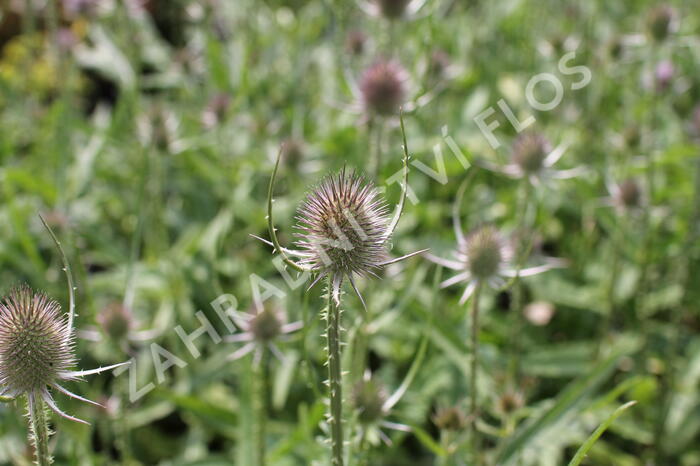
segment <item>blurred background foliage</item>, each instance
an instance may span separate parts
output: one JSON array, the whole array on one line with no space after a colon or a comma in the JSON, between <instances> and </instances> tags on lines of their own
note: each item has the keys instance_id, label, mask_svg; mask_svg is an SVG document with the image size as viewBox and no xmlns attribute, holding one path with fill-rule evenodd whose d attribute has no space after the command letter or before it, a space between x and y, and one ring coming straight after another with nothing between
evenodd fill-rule
<instances>
[{"instance_id":1,"label":"blurred background foliage","mask_svg":"<svg viewBox=\"0 0 700 466\"><path fill-rule=\"evenodd\" d=\"M694 0L670 2L678 20L668 37L659 37L653 22L659 3L651 0L589 1L560 0L428 1L416 14L395 21L368 15L356 3L338 0L1 0L0 11L0 277L3 293L22 281L67 301L59 259L36 214L43 213L65 243L78 283L78 347L82 368L135 359L138 389L155 379L150 343L156 342L188 363L168 370L164 381L137 402L129 403L129 376L100 375L74 390L105 405L103 411L61 398L65 409L93 422L90 428L54 418L56 464L252 465L254 428L252 355L233 362L225 360L238 346L198 338L201 357L194 359L173 329L179 324L189 333L201 326L195 312L202 310L222 335L228 333L210 303L225 292L235 296L242 311L253 307L252 273L285 291L284 299L271 299L305 327L278 344L286 359L270 361L270 414L267 443L270 465L325 464L328 453L323 429L325 380L320 291L290 290L272 263L269 248L248 235L266 236L266 191L275 155L282 142L288 143L274 207L283 244L292 244L294 212L306 189L326 173L347 166L369 169L369 156L380 147L385 157L376 181L394 202L401 190L392 177L401 167L401 141L396 117L377 121L367 116L356 86L364 69L383 57L399 61L409 74L406 100L417 104L405 117L412 158L439 172L435 146L443 152L445 184L412 166L410 186L417 200L408 203L392 247L396 256L426 247L445 257L454 246L452 205L460 185L470 175L460 217L466 230L488 223L518 233L522 205L534 206L535 253L568 259L568 267L522 281L523 312L512 312L513 289L485 294L482 332L481 423L489 464L565 465L590 432L624 401L637 401L592 448L584 465L700 465L700 288L698 280L700 89L700 17ZM435 286L447 273L417 257L390 269L381 280L360 282L369 312L349 292L344 316L348 394L365 366L391 393L407 374L423 337L428 351L409 389L387 418L412 427L411 432L386 431L390 444L368 436L367 465L469 464L461 453L447 454L463 435L463 426L438 421L445 408L467 409L469 360L467 309L457 304L461 290ZM561 167L586 166L585 175L524 190L525 184L476 167L465 170L446 143L447 134L470 160L507 161L516 132L495 103L504 98L519 118L535 115L535 128L555 144L569 143ZM0 404L0 464L30 464L22 402ZM559 76L565 91L562 104L550 112L530 108L524 90L531 77L545 71ZM610 207L608 185L629 178L639 180L645 198L636 211ZM570 50L593 74L589 86L572 91L576 76L557 72L559 59ZM500 148L493 150L475 123L474 116L493 105ZM351 361L357 346L366 345L367 361ZM615 311L606 335L599 333L612 307Z\"/></svg>"}]
</instances>

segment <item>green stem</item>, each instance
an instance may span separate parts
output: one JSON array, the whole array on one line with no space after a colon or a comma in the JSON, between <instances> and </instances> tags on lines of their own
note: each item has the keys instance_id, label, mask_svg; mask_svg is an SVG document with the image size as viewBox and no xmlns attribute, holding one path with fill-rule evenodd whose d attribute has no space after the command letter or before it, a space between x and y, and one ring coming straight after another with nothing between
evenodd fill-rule
<instances>
[{"instance_id":1,"label":"green stem","mask_svg":"<svg viewBox=\"0 0 700 466\"><path fill-rule=\"evenodd\" d=\"M476 464L480 464L479 457L480 440L477 428L478 413L477 400L477 387L478 359L479 355L478 350L479 322L479 300L481 288L481 284L478 284L472 298L472 307L471 316L472 320L471 329L471 339L472 353L470 377L470 425L471 431L472 449Z\"/></svg>"},{"instance_id":2,"label":"green stem","mask_svg":"<svg viewBox=\"0 0 700 466\"><path fill-rule=\"evenodd\" d=\"M48 466L53 462L49 452L48 444L49 432L44 406L41 398L36 397L34 393L28 394L28 401L29 419L33 444L35 449L36 462L38 466Z\"/></svg>"},{"instance_id":3,"label":"green stem","mask_svg":"<svg viewBox=\"0 0 700 466\"><path fill-rule=\"evenodd\" d=\"M259 466L265 466L266 462L266 426L269 413L268 404L268 385L267 381L268 377L269 351L266 347L262 347L262 352L261 359L258 364L254 364L253 371L255 390L254 396L255 408L254 406L256 420L255 425L255 438L256 464Z\"/></svg>"},{"instance_id":4,"label":"green stem","mask_svg":"<svg viewBox=\"0 0 700 466\"><path fill-rule=\"evenodd\" d=\"M331 432L332 457L331 462L332 466L343 466L343 442L342 419L342 391L341 368L339 331L340 327L340 311L333 298L333 275L329 275L328 282L327 329L328 362L329 378L330 408L329 421Z\"/></svg>"}]
</instances>

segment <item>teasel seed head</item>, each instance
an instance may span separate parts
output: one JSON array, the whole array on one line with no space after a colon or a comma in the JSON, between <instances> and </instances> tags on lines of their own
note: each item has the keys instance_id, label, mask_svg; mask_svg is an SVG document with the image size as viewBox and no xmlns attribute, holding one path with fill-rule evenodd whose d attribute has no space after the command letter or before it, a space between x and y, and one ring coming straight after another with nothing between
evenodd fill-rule
<instances>
[{"instance_id":1,"label":"teasel seed head","mask_svg":"<svg viewBox=\"0 0 700 466\"><path fill-rule=\"evenodd\" d=\"M401 106L404 102L406 93L407 72L402 65L395 61L387 60L381 60L366 69L361 78L360 87L363 105L368 113L383 116L393 116L398 114Z\"/></svg>"},{"instance_id":2,"label":"teasel seed head","mask_svg":"<svg viewBox=\"0 0 700 466\"><path fill-rule=\"evenodd\" d=\"M411 0L375 0L376 4L381 15L388 19L393 20L403 17L409 4L411 3Z\"/></svg>"},{"instance_id":3,"label":"teasel seed head","mask_svg":"<svg viewBox=\"0 0 700 466\"><path fill-rule=\"evenodd\" d=\"M297 244L304 254L301 264L315 271L338 276L367 275L377 270L388 257L386 249L386 233L389 225L388 208L373 184L354 172L349 174L344 167L338 174L326 177L307 197L297 211Z\"/></svg>"},{"instance_id":4,"label":"teasel seed head","mask_svg":"<svg viewBox=\"0 0 700 466\"><path fill-rule=\"evenodd\" d=\"M11 291L0 305L0 390L14 397L22 394L37 393L59 380L61 372L66 371L76 364L73 339L66 317L61 311L60 304L41 293L35 293L27 286L23 285Z\"/></svg>"},{"instance_id":5,"label":"teasel seed head","mask_svg":"<svg viewBox=\"0 0 700 466\"><path fill-rule=\"evenodd\" d=\"M676 11L669 5L660 5L650 11L648 19L648 26L651 36L658 41L663 41L673 32L674 24L676 17Z\"/></svg>"},{"instance_id":6,"label":"teasel seed head","mask_svg":"<svg viewBox=\"0 0 700 466\"><path fill-rule=\"evenodd\" d=\"M367 37L362 31L356 30L352 30L347 35L345 44L347 50L351 55L358 56L363 54L365 50L367 42Z\"/></svg>"},{"instance_id":7,"label":"teasel seed head","mask_svg":"<svg viewBox=\"0 0 700 466\"><path fill-rule=\"evenodd\" d=\"M463 244L460 256L466 263L467 268L474 278L482 281L487 280L497 275L502 264L507 261L507 249L504 241L499 232L494 228L490 226L485 226L475 231L468 236Z\"/></svg>"},{"instance_id":8,"label":"teasel seed head","mask_svg":"<svg viewBox=\"0 0 700 466\"><path fill-rule=\"evenodd\" d=\"M451 406L449 407L439 408L436 413L432 417L433 423L441 430L454 432L463 430L467 424L467 419L465 413L458 406Z\"/></svg>"},{"instance_id":9,"label":"teasel seed head","mask_svg":"<svg viewBox=\"0 0 700 466\"><path fill-rule=\"evenodd\" d=\"M351 400L353 405L358 412L358 418L361 423L368 424L379 421L385 414L384 405L388 397L386 390L382 385L373 378L360 380L355 384L351 393Z\"/></svg>"},{"instance_id":10,"label":"teasel seed head","mask_svg":"<svg viewBox=\"0 0 700 466\"><path fill-rule=\"evenodd\" d=\"M117 302L113 302L104 307L97 316L97 321L100 326L108 337L115 341L121 341L127 337L129 333L135 326L133 316L130 310L121 303Z\"/></svg>"},{"instance_id":11,"label":"teasel seed head","mask_svg":"<svg viewBox=\"0 0 700 466\"><path fill-rule=\"evenodd\" d=\"M249 323L249 330L257 342L264 343L270 342L282 334L282 327L284 323L282 312L277 308L269 306L265 306L258 312L254 316Z\"/></svg>"},{"instance_id":12,"label":"teasel seed head","mask_svg":"<svg viewBox=\"0 0 700 466\"><path fill-rule=\"evenodd\" d=\"M509 415L523 407L525 403L525 397L523 393L519 391L511 389L508 389L498 397L496 404L496 410L502 415Z\"/></svg>"},{"instance_id":13,"label":"teasel seed head","mask_svg":"<svg viewBox=\"0 0 700 466\"><path fill-rule=\"evenodd\" d=\"M552 149L550 142L542 134L535 132L524 132L517 137L513 145L513 150L512 154L513 162L521 168L524 173L529 174L534 174L540 171L544 166L545 159Z\"/></svg>"},{"instance_id":14,"label":"teasel seed head","mask_svg":"<svg viewBox=\"0 0 700 466\"><path fill-rule=\"evenodd\" d=\"M638 182L634 179L629 178L618 184L617 198L616 200L619 205L625 208L636 208L641 206L642 200L642 189Z\"/></svg>"}]
</instances>

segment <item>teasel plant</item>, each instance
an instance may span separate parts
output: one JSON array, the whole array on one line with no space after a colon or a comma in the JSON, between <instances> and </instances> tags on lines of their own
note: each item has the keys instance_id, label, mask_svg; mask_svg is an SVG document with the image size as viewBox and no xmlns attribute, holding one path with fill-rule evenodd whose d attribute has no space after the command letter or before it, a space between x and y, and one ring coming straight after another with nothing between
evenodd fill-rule
<instances>
[{"instance_id":1,"label":"teasel plant","mask_svg":"<svg viewBox=\"0 0 700 466\"><path fill-rule=\"evenodd\" d=\"M53 460L48 448L50 434L46 407L59 416L74 422L88 424L88 422L63 412L56 404L52 391L56 391L74 399L98 406L100 405L70 391L61 384L67 381L81 381L85 376L96 374L129 364L128 362L90 370L72 370L77 362L74 345L75 292L70 266L62 247L54 233L41 216L41 221L49 233L60 254L68 284L69 305L67 314L62 313L60 304L43 293L35 292L24 284L10 291L0 305L0 397L14 399L27 396L30 441L34 448L36 463L40 466L51 465Z\"/></svg>"},{"instance_id":2,"label":"teasel plant","mask_svg":"<svg viewBox=\"0 0 700 466\"><path fill-rule=\"evenodd\" d=\"M400 117L403 142L403 175L401 196L394 214L390 219L388 206L375 186L361 175L348 172L344 167L339 173L325 177L316 188L311 191L298 209L296 233L298 250L281 247L274 224L272 209L275 184L280 162L279 154L271 178L268 191L268 230L271 241L258 238L274 248L272 253L277 253L288 268L313 278L309 290L322 280L326 281L326 305L325 309L329 398L328 424L330 428L331 462L332 466L343 466L344 460L343 405L341 359L341 300L343 283L347 281L360 300L366 312L366 303L355 282L355 276L376 276L387 266L426 251L419 251L397 258L391 258L388 253L389 243L404 209L407 190L409 158L404 125Z\"/></svg>"},{"instance_id":3,"label":"teasel plant","mask_svg":"<svg viewBox=\"0 0 700 466\"><path fill-rule=\"evenodd\" d=\"M432 262L457 272L456 274L441 283L439 287L444 288L459 284L466 284L459 301L459 305L464 305L471 299L469 314L471 318L470 331L470 338L472 355L470 367L469 394L469 425L471 433L471 449L476 459L475 464L479 464L480 435L477 426L479 420L478 401L479 339L480 297L486 286L499 291L509 288L517 278L535 275L565 265L563 260L548 257L542 265L522 267L512 242L500 231L492 225L482 225L468 234L463 232L459 215L461 200L467 183L462 183L453 208L453 225L457 241L457 247L453 254L454 258L448 259L425 253L426 258Z\"/></svg>"},{"instance_id":4,"label":"teasel plant","mask_svg":"<svg viewBox=\"0 0 700 466\"><path fill-rule=\"evenodd\" d=\"M231 343L244 343L241 347L229 355L229 360L236 360L252 353L252 371L254 390L253 394L255 415L255 465L262 466L266 465L266 426L270 411L269 403L270 385L270 356L273 355L282 362L286 359L275 343L278 340L285 339L295 332L301 329L304 324L300 321L287 323L283 311L275 305L256 301L251 311L246 313L234 312L230 315L241 332L226 336L224 340Z\"/></svg>"}]
</instances>

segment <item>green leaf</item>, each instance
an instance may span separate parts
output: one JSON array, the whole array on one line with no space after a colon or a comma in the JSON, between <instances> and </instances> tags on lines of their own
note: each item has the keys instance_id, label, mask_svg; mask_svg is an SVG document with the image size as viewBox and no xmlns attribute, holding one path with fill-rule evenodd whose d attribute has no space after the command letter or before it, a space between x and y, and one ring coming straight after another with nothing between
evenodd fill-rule
<instances>
[{"instance_id":1,"label":"green leaf","mask_svg":"<svg viewBox=\"0 0 700 466\"><path fill-rule=\"evenodd\" d=\"M631 401L619 407L595 430L579 449L573 459L570 461L569 466L578 466L595 443L607 429L624 411L637 403L636 401Z\"/></svg>"}]
</instances>

